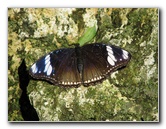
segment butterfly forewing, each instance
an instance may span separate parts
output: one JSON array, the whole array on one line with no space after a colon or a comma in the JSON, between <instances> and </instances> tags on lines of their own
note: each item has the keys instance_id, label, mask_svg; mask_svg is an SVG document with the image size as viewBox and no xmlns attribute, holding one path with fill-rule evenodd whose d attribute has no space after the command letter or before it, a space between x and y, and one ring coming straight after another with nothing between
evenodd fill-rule
<instances>
[{"instance_id":1,"label":"butterfly forewing","mask_svg":"<svg viewBox=\"0 0 166 129\"><path fill-rule=\"evenodd\" d=\"M108 45L107 44L106 49L108 55L107 59L110 65L115 67L117 69L127 65L128 62L130 61L131 57L130 53L125 50L120 48L116 46L110 45L112 46ZM108 59L111 58L112 60L116 64L112 65L110 60L110 63ZM113 54L110 54L111 53Z\"/></svg>"},{"instance_id":2,"label":"butterfly forewing","mask_svg":"<svg viewBox=\"0 0 166 129\"><path fill-rule=\"evenodd\" d=\"M69 86L70 85L77 86L80 84L81 80L79 74L77 70L76 63L76 58L75 53L73 48L69 48L71 49L60 49L52 52L45 56L41 58L34 64L32 66L29 73L33 78L40 79L48 80L49 81L55 85Z\"/></svg>"},{"instance_id":3,"label":"butterfly forewing","mask_svg":"<svg viewBox=\"0 0 166 129\"><path fill-rule=\"evenodd\" d=\"M83 76L83 81L84 85L90 85L94 83L99 82L106 78L111 73L117 69L123 67L121 66L125 66L130 59L131 56L130 55L127 51L123 50L120 48L113 46L103 44L95 43L97 44L83 46L82 49L84 63Z\"/></svg>"}]
</instances>

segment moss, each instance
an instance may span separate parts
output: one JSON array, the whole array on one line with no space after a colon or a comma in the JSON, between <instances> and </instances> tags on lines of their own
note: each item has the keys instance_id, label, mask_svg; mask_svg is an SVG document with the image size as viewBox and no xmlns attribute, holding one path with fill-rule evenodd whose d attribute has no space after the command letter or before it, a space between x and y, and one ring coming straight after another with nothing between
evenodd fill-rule
<instances>
[{"instance_id":1,"label":"moss","mask_svg":"<svg viewBox=\"0 0 166 129\"><path fill-rule=\"evenodd\" d=\"M8 8L8 62L9 66L8 71L8 104L9 110L8 121L22 121L19 105L19 100L21 92L18 80L18 68L24 58L26 60L28 68L39 58L47 53L60 48L69 46L77 42L79 38L87 28L89 28L93 23L98 29L97 33L93 40L95 42L102 42L119 46L125 49L131 53L132 58L127 67L124 69L119 70L113 74L106 80L103 83L88 87L70 88L64 88L51 85L47 82L36 80L31 80L28 86L28 93L31 103L36 110L41 121L143 121L159 121L158 104L158 33L158 9L154 8L137 8L133 9L129 8L126 9L112 8L101 9L93 8L88 9L60 8L37 9L33 8Z\"/></svg>"},{"instance_id":2,"label":"moss","mask_svg":"<svg viewBox=\"0 0 166 129\"><path fill-rule=\"evenodd\" d=\"M71 16L71 17L77 25L79 29L79 31L84 28L85 24L84 26L83 15L84 14L86 9L84 8L85 9L81 8L77 8L75 11L74 10Z\"/></svg>"}]
</instances>

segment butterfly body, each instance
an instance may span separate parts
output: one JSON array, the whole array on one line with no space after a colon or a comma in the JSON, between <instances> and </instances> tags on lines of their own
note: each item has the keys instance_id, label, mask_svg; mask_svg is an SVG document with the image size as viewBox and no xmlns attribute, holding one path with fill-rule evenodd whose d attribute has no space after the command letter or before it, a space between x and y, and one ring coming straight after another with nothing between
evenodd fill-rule
<instances>
[{"instance_id":1,"label":"butterfly body","mask_svg":"<svg viewBox=\"0 0 166 129\"><path fill-rule=\"evenodd\" d=\"M40 58L37 62L32 65L29 72L32 77L36 79L41 79L46 80L54 84L55 85L59 85L68 87L71 86L77 87L81 85L87 86L97 84L95 83L101 82L108 76L117 69L127 65L131 57L130 53L120 48L115 46L98 43L93 43L95 44L89 44L82 47L77 46L74 48L67 48L56 50Z\"/></svg>"}]
</instances>

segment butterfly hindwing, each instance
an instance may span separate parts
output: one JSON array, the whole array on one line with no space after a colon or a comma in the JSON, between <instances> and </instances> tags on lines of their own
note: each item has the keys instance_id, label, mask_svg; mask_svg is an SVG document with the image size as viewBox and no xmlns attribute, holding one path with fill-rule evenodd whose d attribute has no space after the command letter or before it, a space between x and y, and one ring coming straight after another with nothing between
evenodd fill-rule
<instances>
[{"instance_id":1,"label":"butterfly hindwing","mask_svg":"<svg viewBox=\"0 0 166 129\"><path fill-rule=\"evenodd\" d=\"M75 53L75 49L71 48L72 49L69 49L62 53L59 54L61 54L60 56L62 57L58 58L58 64L57 62L56 64L57 60L56 61L55 56L56 55L52 56L52 63L53 61L52 65L54 66L58 65L56 76L55 74L52 79L56 78L56 79L60 85L65 86L77 86L81 84L81 80L79 74L79 73L76 66L77 66L77 59Z\"/></svg>"},{"instance_id":2,"label":"butterfly hindwing","mask_svg":"<svg viewBox=\"0 0 166 129\"><path fill-rule=\"evenodd\" d=\"M96 44L92 45L86 45L82 47L83 55L84 68L83 73L83 79L84 85L88 85L87 86L92 82L94 83L105 78L104 77L103 75L106 73L107 69L107 66L108 64L106 60L105 61L106 56L104 52L103 53L103 48L104 46L99 44Z\"/></svg>"}]
</instances>

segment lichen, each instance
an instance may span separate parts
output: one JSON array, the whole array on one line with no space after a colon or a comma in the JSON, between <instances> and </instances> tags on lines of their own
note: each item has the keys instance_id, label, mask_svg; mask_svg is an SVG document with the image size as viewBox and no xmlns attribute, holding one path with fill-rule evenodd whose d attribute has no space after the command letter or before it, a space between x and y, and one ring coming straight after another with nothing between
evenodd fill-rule
<instances>
[{"instance_id":1,"label":"lichen","mask_svg":"<svg viewBox=\"0 0 166 129\"><path fill-rule=\"evenodd\" d=\"M47 8L43 9L37 8L9 8L8 11L8 90L8 121L23 121L19 106L19 100L21 92L18 79L18 68L24 58L28 69L40 57L54 50L61 48L68 47L72 44L76 43L86 29L95 25L98 29L97 33L93 40L95 42L101 42L119 46L130 52L132 56L131 60L126 68L117 71L102 83L94 86L74 88L64 88L52 85L43 81L31 80L28 86L28 95L31 103L37 111L40 121L121 121L159 121L158 105L159 101L158 78L158 8L90 8L79 9L77 8Z\"/></svg>"}]
</instances>

